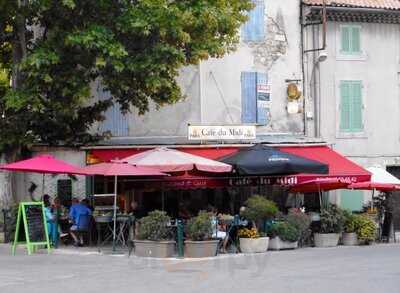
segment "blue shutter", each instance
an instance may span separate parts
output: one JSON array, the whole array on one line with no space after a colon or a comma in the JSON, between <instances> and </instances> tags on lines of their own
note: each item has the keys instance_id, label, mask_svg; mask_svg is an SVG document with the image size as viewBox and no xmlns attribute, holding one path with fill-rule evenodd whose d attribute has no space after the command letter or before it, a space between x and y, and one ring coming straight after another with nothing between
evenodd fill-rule
<instances>
[{"instance_id":1,"label":"blue shutter","mask_svg":"<svg viewBox=\"0 0 400 293\"><path fill-rule=\"evenodd\" d=\"M128 136L128 122L127 115L122 115L120 105L116 102L104 113L105 120L101 122L100 127L100 132L104 132L109 131L113 137L123 136ZM98 95L100 100L106 100L111 97L110 93L103 90L100 85L98 88Z\"/></svg>"},{"instance_id":2,"label":"blue shutter","mask_svg":"<svg viewBox=\"0 0 400 293\"><path fill-rule=\"evenodd\" d=\"M248 21L242 25L241 34L243 42L259 42L264 40L265 36L265 27L264 21L265 7L264 0L252 0L255 6L253 10L248 13Z\"/></svg>"},{"instance_id":3,"label":"blue shutter","mask_svg":"<svg viewBox=\"0 0 400 293\"><path fill-rule=\"evenodd\" d=\"M242 104L242 123L257 123L257 97L256 93L257 73L255 72L242 72L241 77Z\"/></svg>"},{"instance_id":4,"label":"blue shutter","mask_svg":"<svg viewBox=\"0 0 400 293\"><path fill-rule=\"evenodd\" d=\"M262 87L267 86L268 82L267 78L267 74L263 73L257 73L257 124L263 125L267 125L268 123L268 116L267 112L268 110L265 104L268 100L269 102L269 98L266 93L262 92L259 91L260 86Z\"/></svg>"}]
</instances>

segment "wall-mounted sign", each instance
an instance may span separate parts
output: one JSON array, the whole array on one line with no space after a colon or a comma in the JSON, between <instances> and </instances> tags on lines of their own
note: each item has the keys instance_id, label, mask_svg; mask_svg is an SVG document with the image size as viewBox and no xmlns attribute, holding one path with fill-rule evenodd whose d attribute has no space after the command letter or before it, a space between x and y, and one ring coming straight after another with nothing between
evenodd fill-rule
<instances>
[{"instance_id":1,"label":"wall-mounted sign","mask_svg":"<svg viewBox=\"0 0 400 293\"><path fill-rule=\"evenodd\" d=\"M191 140L252 140L256 138L256 127L252 125L228 125L220 126L192 125L188 125L188 139Z\"/></svg>"}]
</instances>

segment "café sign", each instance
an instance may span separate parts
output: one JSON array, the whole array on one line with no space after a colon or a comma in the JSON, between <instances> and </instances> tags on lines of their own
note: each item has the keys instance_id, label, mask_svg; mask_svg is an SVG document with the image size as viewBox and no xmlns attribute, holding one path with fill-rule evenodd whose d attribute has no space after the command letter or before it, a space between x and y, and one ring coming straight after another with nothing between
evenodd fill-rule
<instances>
[{"instance_id":1,"label":"caf\u00e9 sign","mask_svg":"<svg viewBox=\"0 0 400 293\"><path fill-rule=\"evenodd\" d=\"M256 139L256 127L253 125L225 125L219 126L211 125L213 126L199 125L188 125L188 139L191 140L251 140Z\"/></svg>"}]
</instances>

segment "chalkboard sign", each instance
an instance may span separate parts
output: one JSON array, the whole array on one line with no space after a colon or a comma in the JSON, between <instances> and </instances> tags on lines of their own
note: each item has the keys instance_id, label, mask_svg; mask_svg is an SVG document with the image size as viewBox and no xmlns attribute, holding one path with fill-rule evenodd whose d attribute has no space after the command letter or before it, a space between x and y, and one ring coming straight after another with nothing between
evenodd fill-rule
<instances>
[{"instance_id":1,"label":"chalkboard sign","mask_svg":"<svg viewBox=\"0 0 400 293\"><path fill-rule=\"evenodd\" d=\"M26 218L28 226L28 230L29 238L30 242L42 242L46 241L46 234L43 215L43 210L42 206L34 205L27 205L26 207L25 205L25 210Z\"/></svg>"},{"instance_id":2,"label":"chalkboard sign","mask_svg":"<svg viewBox=\"0 0 400 293\"><path fill-rule=\"evenodd\" d=\"M13 254L15 254L16 246L20 244L26 245L28 250L28 254L30 254L39 246L46 245L49 252L50 246L46 222L44 211L44 206L42 202L22 202L19 206L16 229L15 238L12 250Z\"/></svg>"}]
</instances>

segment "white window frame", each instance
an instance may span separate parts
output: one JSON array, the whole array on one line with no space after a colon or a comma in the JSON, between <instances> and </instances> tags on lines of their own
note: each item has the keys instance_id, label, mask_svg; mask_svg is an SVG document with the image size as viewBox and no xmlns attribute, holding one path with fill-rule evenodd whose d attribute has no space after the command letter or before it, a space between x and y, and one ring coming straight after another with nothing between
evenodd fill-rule
<instances>
[{"instance_id":1,"label":"white window frame","mask_svg":"<svg viewBox=\"0 0 400 293\"><path fill-rule=\"evenodd\" d=\"M340 61L364 61L367 59L367 55L365 50L364 48L364 44L366 44L362 25L357 23L340 23L342 24L337 24L336 33L336 59ZM359 54L346 54L342 53L341 49L342 45L341 42L342 28L345 27L358 27L360 31L360 50Z\"/></svg>"},{"instance_id":2,"label":"white window frame","mask_svg":"<svg viewBox=\"0 0 400 293\"><path fill-rule=\"evenodd\" d=\"M367 131L368 127L366 118L367 114L367 110L366 99L368 92L368 87L364 79L356 76L348 76L345 78L337 78L335 82L335 88L336 110L336 116L335 114L336 119L335 123L336 129L336 139L352 139L354 138L367 139ZM351 132L341 131L340 126L340 120L341 111L340 107L341 99L341 93L340 89L341 81L361 81L362 86L361 88L363 108L362 115L363 130L359 132Z\"/></svg>"}]
</instances>

